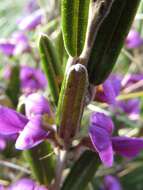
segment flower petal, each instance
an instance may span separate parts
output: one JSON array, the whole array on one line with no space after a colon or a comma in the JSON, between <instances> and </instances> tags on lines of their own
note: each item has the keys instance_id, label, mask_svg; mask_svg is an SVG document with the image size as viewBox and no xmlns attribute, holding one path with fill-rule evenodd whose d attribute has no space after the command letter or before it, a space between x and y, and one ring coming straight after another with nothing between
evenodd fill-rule
<instances>
[{"instance_id":1,"label":"flower petal","mask_svg":"<svg viewBox=\"0 0 143 190\"><path fill-rule=\"evenodd\" d=\"M104 178L104 185L106 190L121 190L121 186L117 178L110 175L106 176Z\"/></svg>"},{"instance_id":2,"label":"flower petal","mask_svg":"<svg viewBox=\"0 0 143 190\"><path fill-rule=\"evenodd\" d=\"M110 138L110 137L107 131L102 128L98 127L99 126L92 125L91 127L90 125L89 131L89 135L91 139L93 145L95 149L98 153L104 165L105 164L107 166L112 166L113 160L113 155L112 144Z\"/></svg>"},{"instance_id":3,"label":"flower petal","mask_svg":"<svg viewBox=\"0 0 143 190\"><path fill-rule=\"evenodd\" d=\"M131 29L126 39L125 44L128 49L136 48L142 45L143 45L143 40L140 35L135 29Z\"/></svg>"},{"instance_id":4,"label":"flower petal","mask_svg":"<svg viewBox=\"0 0 143 190\"><path fill-rule=\"evenodd\" d=\"M126 113L129 117L131 120L135 120L139 118L140 112L140 103L141 103L139 99L130 99L132 100L124 101L119 101L118 104L122 111Z\"/></svg>"},{"instance_id":5,"label":"flower petal","mask_svg":"<svg viewBox=\"0 0 143 190\"><path fill-rule=\"evenodd\" d=\"M49 103L47 99L43 96L42 95L37 93L34 93L30 95L26 98L25 103L25 108L27 117L29 118L33 115L40 114L42 115L46 113L49 115L51 114Z\"/></svg>"},{"instance_id":6,"label":"flower petal","mask_svg":"<svg viewBox=\"0 0 143 190\"><path fill-rule=\"evenodd\" d=\"M28 119L24 116L22 114L18 113L15 111L9 108L2 106L0 106L0 134L8 135L13 134L15 134L21 131L27 123L28 121Z\"/></svg>"},{"instance_id":7,"label":"flower petal","mask_svg":"<svg viewBox=\"0 0 143 190\"><path fill-rule=\"evenodd\" d=\"M20 134L18 138L17 137L16 145L15 145L17 149L22 150L29 149L39 144L44 140L47 138L49 133L42 129L42 116L40 115L36 115L35 117L31 118L31 119L27 124L23 130Z\"/></svg>"},{"instance_id":8,"label":"flower petal","mask_svg":"<svg viewBox=\"0 0 143 190\"><path fill-rule=\"evenodd\" d=\"M8 190L27 190L25 189L30 190L34 190L35 188L35 183L32 179L24 178L20 180L19 180L9 187Z\"/></svg>"},{"instance_id":9,"label":"flower petal","mask_svg":"<svg viewBox=\"0 0 143 190\"><path fill-rule=\"evenodd\" d=\"M137 155L143 148L143 138L137 138L121 137L112 137L112 140L113 150L119 154L123 156L131 158Z\"/></svg>"},{"instance_id":10,"label":"flower petal","mask_svg":"<svg viewBox=\"0 0 143 190\"><path fill-rule=\"evenodd\" d=\"M95 125L104 129L108 131L109 134L111 134L114 128L114 125L111 118L102 113L95 112L91 115L90 120L91 125Z\"/></svg>"},{"instance_id":11,"label":"flower petal","mask_svg":"<svg viewBox=\"0 0 143 190\"><path fill-rule=\"evenodd\" d=\"M42 23L43 13L41 10L38 10L34 12L26 17L23 18L19 23L19 29L22 30L26 30L30 31L28 30L33 30L39 25Z\"/></svg>"}]
</instances>

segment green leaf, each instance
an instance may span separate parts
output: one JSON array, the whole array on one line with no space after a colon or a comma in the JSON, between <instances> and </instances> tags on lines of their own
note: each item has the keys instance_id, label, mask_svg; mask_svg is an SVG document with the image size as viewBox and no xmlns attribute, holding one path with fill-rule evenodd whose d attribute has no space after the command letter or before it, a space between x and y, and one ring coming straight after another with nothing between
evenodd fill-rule
<instances>
[{"instance_id":1,"label":"green leaf","mask_svg":"<svg viewBox=\"0 0 143 190\"><path fill-rule=\"evenodd\" d=\"M48 81L48 85L50 89L51 94L54 102L57 104L59 95L59 87L58 80L62 78L63 74L61 65L60 65L58 57L55 51L54 47L49 39L46 35L42 34L41 35L39 39L39 49L40 55L42 62L43 69L46 75Z\"/></svg>"},{"instance_id":2,"label":"green leaf","mask_svg":"<svg viewBox=\"0 0 143 190\"><path fill-rule=\"evenodd\" d=\"M87 25L88 20L89 4L90 0L62 0L62 28L64 41L66 49L69 55L74 56L72 57L77 56L81 54L84 44L85 40Z\"/></svg>"},{"instance_id":3,"label":"green leaf","mask_svg":"<svg viewBox=\"0 0 143 190\"><path fill-rule=\"evenodd\" d=\"M85 151L81 156L78 161L74 164L70 172L66 178L61 189L62 190L84 190L87 186L90 181L92 181L92 179L95 173L98 168L99 164L99 162L98 158L94 152L90 151Z\"/></svg>"},{"instance_id":4,"label":"green leaf","mask_svg":"<svg viewBox=\"0 0 143 190\"><path fill-rule=\"evenodd\" d=\"M16 66L13 66L11 73L10 79L8 83L8 85L6 91L7 96L9 97L15 107L17 106L19 96L20 92L20 83L19 74L20 70L19 65L14 65Z\"/></svg>"},{"instance_id":5,"label":"green leaf","mask_svg":"<svg viewBox=\"0 0 143 190\"><path fill-rule=\"evenodd\" d=\"M84 106L85 96L88 84L88 79L87 72L86 68L82 65L81 64L77 64L72 66L71 66L66 74L63 82L59 100L58 104L57 117L57 123L59 135L60 135L63 140L64 138L65 145L68 145L73 137L74 137L79 128L82 114Z\"/></svg>"},{"instance_id":6,"label":"green leaf","mask_svg":"<svg viewBox=\"0 0 143 190\"><path fill-rule=\"evenodd\" d=\"M51 156L45 159L43 159L41 160L40 158L52 152L52 150L49 144L46 143L48 142L44 142L42 143L36 147L32 148L33 149L23 151L24 156L26 160L29 164L30 168L32 172L33 177L35 177L35 178L39 183L47 185L50 183L54 176L54 167L53 158Z\"/></svg>"},{"instance_id":7,"label":"green leaf","mask_svg":"<svg viewBox=\"0 0 143 190\"><path fill-rule=\"evenodd\" d=\"M140 0L133 1L127 0L121 1L123 0L114 0L110 12L104 20L100 27L94 42L94 45L88 62L88 66L89 79L90 83L95 84L99 84L103 82L108 76L112 70L114 65L115 64L119 54L124 42L124 40L129 30L139 4Z\"/></svg>"},{"instance_id":8,"label":"green leaf","mask_svg":"<svg viewBox=\"0 0 143 190\"><path fill-rule=\"evenodd\" d=\"M60 62L61 60L63 70L65 70L65 66L67 62L68 56L68 55L65 49L63 39L62 31L60 30L55 40L55 44L56 48L59 58Z\"/></svg>"}]
</instances>

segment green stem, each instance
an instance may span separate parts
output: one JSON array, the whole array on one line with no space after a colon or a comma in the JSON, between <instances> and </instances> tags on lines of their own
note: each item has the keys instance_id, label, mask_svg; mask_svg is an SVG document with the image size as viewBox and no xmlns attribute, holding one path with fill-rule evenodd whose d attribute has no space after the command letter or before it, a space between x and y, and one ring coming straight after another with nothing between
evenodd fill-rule
<instances>
[{"instance_id":1,"label":"green stem","mask_svg":"<svg viewBox=\"0 0 143 190\"><path fill-rule=\"evenodd\" d=\"M117 100L124 100L136 98L143 97L143 91L139 91L141 92L137 92L126 94L122 94L117 97Z\"/></svg>"}]
</instances>

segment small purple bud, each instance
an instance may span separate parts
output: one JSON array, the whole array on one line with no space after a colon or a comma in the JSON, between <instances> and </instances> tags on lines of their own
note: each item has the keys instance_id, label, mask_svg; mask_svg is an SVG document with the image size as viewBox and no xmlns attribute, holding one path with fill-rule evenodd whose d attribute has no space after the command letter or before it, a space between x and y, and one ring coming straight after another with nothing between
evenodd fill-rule
<instances>
[{"instance_id":1,"label":"small purple bud","mask_svg":"<svg viewBox=\"0 0 143 190\"><path fill-rule=\"evenodd\" d=\"M128 49L131 49L136 48L142 45L143 43L143 39L141 38L139 34L135 29L131 29L126 39L125 44Z\"/></svg>"}]
</instances>

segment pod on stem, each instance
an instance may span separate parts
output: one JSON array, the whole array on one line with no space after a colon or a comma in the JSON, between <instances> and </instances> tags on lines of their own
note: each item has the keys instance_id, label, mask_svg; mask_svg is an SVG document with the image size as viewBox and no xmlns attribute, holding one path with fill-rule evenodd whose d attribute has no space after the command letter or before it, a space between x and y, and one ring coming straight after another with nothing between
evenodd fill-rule
<instances>
[{"instance_id":1,"label":"pod on stem","mask_svg":"<svg viewBox=\"0 0 143 190\"><path fill-rule=\"evenodd\" d=\"M58 132L60 136L64 141L67 146L71 143L71 140L75 135L79 128L80 124L80 122L84 106L85 96L87 88L88 82L87 70L86 70L85 66L84 66L80 64L76 64L76 65L71 66L66 74L63 82L59 100L58 104L57 119Z\"/></svg>"}]
</instances>

